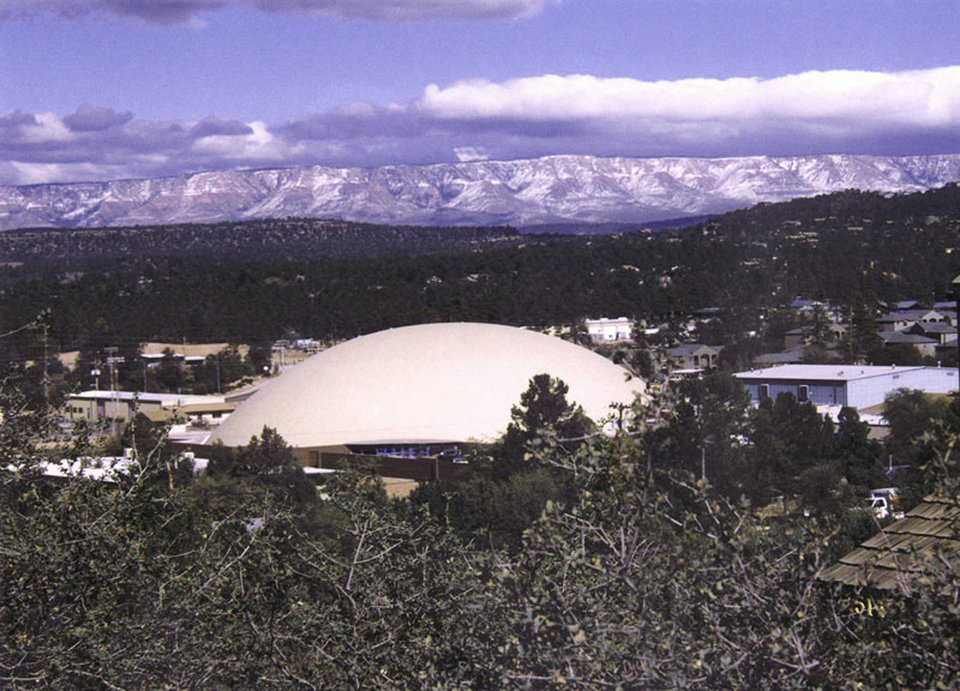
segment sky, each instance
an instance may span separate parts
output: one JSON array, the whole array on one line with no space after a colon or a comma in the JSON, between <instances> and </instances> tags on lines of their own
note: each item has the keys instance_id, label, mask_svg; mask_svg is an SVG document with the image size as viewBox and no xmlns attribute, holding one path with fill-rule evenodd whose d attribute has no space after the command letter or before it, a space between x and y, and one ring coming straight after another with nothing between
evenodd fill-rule
<instances>
[{"instance_id":1,"label":"sky","mask_svg":"<svg viewBox=\"0 0 960 691\"><path fill-rule=\"evenodd\" d=\"M316 165L343 167L525 158L557 154L654 157L783 156L830 153L893 155L960 153L960 12L953 0L259 0L0 0L0 185L167 176L206 170Z\"/></svg>"}]
</instances>

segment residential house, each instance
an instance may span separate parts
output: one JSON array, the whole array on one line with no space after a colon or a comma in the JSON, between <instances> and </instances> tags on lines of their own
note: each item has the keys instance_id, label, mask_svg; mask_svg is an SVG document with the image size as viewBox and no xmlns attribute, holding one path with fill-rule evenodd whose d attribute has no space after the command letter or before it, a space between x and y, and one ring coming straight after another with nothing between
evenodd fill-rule
<instances>
[{"instance_id":1,"label":"residential house","mask_svg":"<svg viewBox=\"0 0 960 691\"><path fill-rule=\"evenodd\" d=\"M919 303L915 300L904 300L895 302L890 305L890 309L895 310L908 310L915 309Z\"/></svg>"},{"instance_id":2,"label":"residential house","mask_svg":"<svg viewBox=\"0 0 960 691\"><path fill-rule=\"evenodd\" d=\"M805 350L805 345L796 345L781 352L764 353L753 358L753 364L762 367L786 364L799 364L804 362Z\"/></svg>"},{"instance_id":3,"label":"residential house","mask_svg":"<svg viewBox=\"0 0 960 691\"><path fill-rule=\"evenodd\" d=\"M802 313L813 313L817 307L824 307L824 303L818 300L804 299L796 299L790 303L790 307L796 311Z\"/></svg>"},{"instance_id":4,"label":"residential house","mask_svg":"<svg viewBox=\"0 0 960 691\"><path fill-rule=\"evenodd\" d=\"M800 364L810 361L814 358L813 362L838 361L843 360L843 354L837 344L828 344L822 349L817 349L816 352L811 352L811 344L801 344L780 352L764 353L753 358L753 364L759 367L765 367L784 364Z\"/></svg>"},{"instance_id":5,"label":"residential house","mask_svg":"<svg viewBox=\"0 0 960 691\"><path fill-rule=\"evenodd\" d=\"M809 325L798 327L787 331L784 335L784 349L788 351L798 347L810 341L813 336L813 326Z\"/></svg>"},{"instance_id":6,"label":"residential house","mask_svg":"<svg viewBox=\"0 0 960 691\"><path fill-rule=\"evenodd\" d=\"M897 331L891 332L885 331L878 334L885 345L906 345L911 346L924 356L935 357L935 348L939 341L921 334L909 333L905 331Z\"/></svg>"},{"instance_id":7,"label":"residential house","mask_svg":"<svg viewBox=\"0 0 960 691\"><path fill-rule=\"evenodd\" d=\"M949 324L940 322L941 323L930 323L926 324L918 323L906 330L906 333L921 335L936 340L939 345L955 344L957 337L957 327Z\"/></svg>"},{"instance_id":8,"label":"residential house","mask_svg":"<svg viewBox=\"0 0 960 691\"><path fill-rule=\"evenodd\" d=\"M720 348L699 344L683 344L667 349L667 354L674 367L680 369L710 369L716 367L718 363Z\"/></svg>"},{"instance_id":9,"label":"residential house","mask_svg":"<svg viewBox=\"0 0 960 691\"><path fill-rule=\"evenodd\" d=\"M946 313L935 310L925 309L909 309L889 312L876 319L877 328L881 331L903 331L918 323L924 324L950 322Z\"/></svg>"},{"instance_id":10,"label":"residential house","mask_svg":"<svg viewBox=\"0 0 960 691\"><path fill-rule=\"evenodd\" d=\"M584 321L589 336L596 343L605 343L627 341L632 340L633 334L634 322L627 317L611 318L602 317L597 319L588 319Z\"/></svg>"}]
</instances>

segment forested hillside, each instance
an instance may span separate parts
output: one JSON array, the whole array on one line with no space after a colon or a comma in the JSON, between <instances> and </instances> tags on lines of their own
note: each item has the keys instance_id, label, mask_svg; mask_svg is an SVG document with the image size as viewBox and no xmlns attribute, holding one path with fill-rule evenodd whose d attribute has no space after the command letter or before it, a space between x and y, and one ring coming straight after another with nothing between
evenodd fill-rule
<instances>
[{"instance_id":1,"label":"forested hillside","mask_svg":"<svg viewBox=\"0 0 960 691\"><path fill-rule=\"evenodd\" d=\"M465 251L480 243L518 240L517 232L508 228L389 226L316 219L288 218L288 219L160 226L109 227L84 229L29 228L0 232L0 263L26 265L26 272L81 270L91 267L106 269L119 266L135 267L145 261L171 257L187 263L193 261L204 262L213 257L235 261L281 258L341 258Z\"/></svg>"},{"instance_id":2,"label":"forested hillside","mask_svg":"<svg viewBox=\"0 0 960 691\"><path fill-rule=\"evenodd\" d=\"M506 229L458 231L453 235L416 229L350 225L343 229L309 221L276 222L263 228L224 226L122 231L30 231L50 241L50 259L30 259L31 242L14 243L5 258L24 264L3 270L0 329L17 328L49 308L50 348L68 350L124 341L265 341L293 332L317 338L343 338L403 324L459 320L538 325L571 323L590 315L623 315L658 319L708 306L724 307L727 335L760 328L763 310L799 297L829 299L844 305L881 299L943 299L959 265L960 187L950 186L921 194L891 196L853 191L781 204L767 204L722 216L694 227L656 232L645 230L609 236L516 236ZM113 260L114 242L137 249Z\"/></svg>"}]
</instances>

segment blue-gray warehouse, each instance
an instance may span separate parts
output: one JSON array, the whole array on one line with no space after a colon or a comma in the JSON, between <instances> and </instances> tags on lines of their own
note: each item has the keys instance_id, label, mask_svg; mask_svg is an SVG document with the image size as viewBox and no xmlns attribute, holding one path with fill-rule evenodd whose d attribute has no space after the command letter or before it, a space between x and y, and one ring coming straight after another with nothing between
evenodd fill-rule
<instances>
[{"instance_id":1,"label":"blue-gray warehouse","mask_svg":"<svg viewBox=\"0 0 960 691\"><path fill-rule=\"evenodd\" d=\"M805 365L799 364L773 367L736 373L735 377L741 381L755 403L767 397L775 400L780 393L791 393L799 402L809 401L815 405L848 406L860 409L882 404L887 394L901 388L921 390L927 393L949 393L958 389L958 368L842 365Z\"/></svg>"}]
</instances>

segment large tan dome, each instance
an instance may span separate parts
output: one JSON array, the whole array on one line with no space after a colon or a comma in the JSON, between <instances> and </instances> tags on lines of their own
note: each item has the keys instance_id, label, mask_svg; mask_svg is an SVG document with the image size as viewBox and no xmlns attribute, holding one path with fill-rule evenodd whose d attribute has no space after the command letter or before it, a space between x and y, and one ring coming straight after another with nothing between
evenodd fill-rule
<instances>
[{"instance_id":1,"label":"large tan dome","mask_svg":"<svg viewBox=\"0 0 960 691\"><path fill-rule=\"evenodd\" d=\"M644 390L642 379L628 379L625 370L587 349L550 336L514 327L474 323L438 323L391 329L352 339L311 357L269 382L235 411L212 436L230 447L245 444L265 426L274 427L287 442L298 448L386 442L444 442L491 441L503 433L510 421L510 410L535 374L547 373L569 384L568 401L579 403L590 417L597 421L611 413L610 403L632 403L635 392Z\"/></svg>"}]
</instances>

